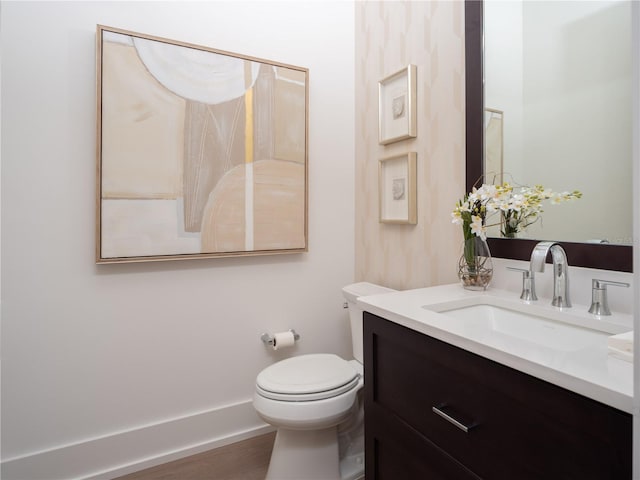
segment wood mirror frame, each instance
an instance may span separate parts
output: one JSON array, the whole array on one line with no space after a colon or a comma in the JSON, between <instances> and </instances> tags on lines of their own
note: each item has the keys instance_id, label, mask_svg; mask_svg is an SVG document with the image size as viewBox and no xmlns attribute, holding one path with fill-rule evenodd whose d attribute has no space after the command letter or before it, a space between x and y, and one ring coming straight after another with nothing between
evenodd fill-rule
<instances>
[{"instance_id":1,"label":"wood mirror frame","mask_svg":"<svg viewBox=\"0 0 640 480\"><path fill-rule=\"evenodd\" d=\"M466 94L466 189L468 193L483 174L484 126L484 88L483 65L483 2L478 0L465 0L465 72ZM625 245L580 243L562 241L561 244L566 252L570 266L575 266L627 272L632 272L633 262L633 247ZM538 240L522 239L488 238L488 243L493 257L528 261L532 251Z\"/></svg>"}]
</instances>

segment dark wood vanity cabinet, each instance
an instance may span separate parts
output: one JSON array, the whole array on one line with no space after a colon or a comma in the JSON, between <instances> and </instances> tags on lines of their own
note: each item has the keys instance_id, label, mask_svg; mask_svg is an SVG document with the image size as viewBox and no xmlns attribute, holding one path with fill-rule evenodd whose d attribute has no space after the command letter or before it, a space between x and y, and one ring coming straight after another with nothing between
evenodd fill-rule
<instances>
[{"instance_id":1,"label":"dark wood vanity cabinet","mask_svg":"<svg viewBox=\"0 0 640 480\"><path fill-rule=\"evenodd\" d=\"M364 318L365 408L365 476L367 480L424 479L433 480L498 479L521 480L623 480L632 478L632 415L587 398L366 312Z\"/></svg>"}]
</instances>

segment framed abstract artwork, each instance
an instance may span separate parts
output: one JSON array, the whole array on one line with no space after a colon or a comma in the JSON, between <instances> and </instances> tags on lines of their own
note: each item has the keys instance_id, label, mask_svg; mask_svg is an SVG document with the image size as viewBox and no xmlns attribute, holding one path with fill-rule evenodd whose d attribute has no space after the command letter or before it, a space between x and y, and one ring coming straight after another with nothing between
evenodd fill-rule
<instances>
[{"instance_id":1,"label":"framed abstract artwork","mask_svg":"<svg viewBox=\"0 0 640 480\"><path fill-rule=\"evenodd\" d=\"M304 252L308 250L308 69L124 30L97 25L97 92L96 263L131 262Z\"/></svg>"},{"instance_id":2,"label":"framed abstract artwork","mask_svg":"<svg viewBox=\"0 0 640 480\"><path fill-rule=\"evenodd\" d=\"M417 136L416 123L416 110L417 70L416 66L410 64L405 68L385 78L379 82L379 143L384 145Z\"/></svg>"},{"instance_id":3,"label":"framed abstract artwork","mask_svg":"<svg viewBox=\"0 0 640 480\"><path fill-rule=\"evenodd\" d=\"M417 224L417 218L416 152L410 152L406 154L386 158L379 161L379 219L380 223L403 224Z\"/></svg>"}]
</instances>

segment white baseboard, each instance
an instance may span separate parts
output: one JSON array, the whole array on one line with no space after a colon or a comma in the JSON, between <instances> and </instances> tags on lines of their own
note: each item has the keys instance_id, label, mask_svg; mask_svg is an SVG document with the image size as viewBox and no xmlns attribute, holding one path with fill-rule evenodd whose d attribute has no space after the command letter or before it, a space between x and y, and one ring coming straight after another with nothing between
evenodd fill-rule
<instances>
[{"instance_id":1,"label":"white baseboard","mask_svg":"<svg viewBox=\"0 0 640 480\"><path fill-rule=\"evenodd\" d=\"M80 442L5 460L1 464L1 479L6 480L48 480L65 479L106 480L232 443L265 433L272 432L274 428L264 423L256 414L251 400L125 431L119 432Z\"/></svg>"}]
</instances>

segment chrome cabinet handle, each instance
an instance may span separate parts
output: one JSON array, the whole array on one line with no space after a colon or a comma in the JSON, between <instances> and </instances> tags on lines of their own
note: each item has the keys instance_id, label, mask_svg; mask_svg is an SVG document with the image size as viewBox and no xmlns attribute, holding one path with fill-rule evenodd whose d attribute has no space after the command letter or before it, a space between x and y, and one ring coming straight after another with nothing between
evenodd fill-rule
<instances>
[{"instance_id":1,"label":"chrome cabinet handle","mask_svg":"<svg viewBox=\"0 0 640 480\"><path fill-rule=\"evenodd\" d=\"M467 433L476 425L470 425L468 426L457 420L442 410L447 407L446 405L442 405L439 407L432 406L432 411L452 424L458 428L466 433Z\"/></svg>"}]
</instances>

